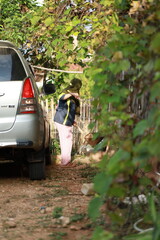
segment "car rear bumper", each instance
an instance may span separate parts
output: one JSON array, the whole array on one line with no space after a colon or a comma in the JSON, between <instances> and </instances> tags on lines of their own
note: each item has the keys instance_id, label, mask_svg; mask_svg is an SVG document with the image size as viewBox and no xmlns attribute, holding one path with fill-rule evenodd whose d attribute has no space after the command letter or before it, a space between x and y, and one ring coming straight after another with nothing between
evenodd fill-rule
<instances>
[{"instance_id":1,"label":"car rear bumper","mask_svg":"<svg viewBox=\"0 0 160 240\"><path fill-rule=\"evenodd\" d=\"M30 147L33 147L33 142L32 141L28 141L24 140L26 141L21 140L21 141L10 142L0 141L0 147L18 147L23 148L28 147L26 148Z\"/></svg>"},{"instance_id":2,"label":"car rear bumper","mask_svg":"<svg viewBox=\"0 0 160 240\"><path fill-rule=\"evenodd\" d=\"M37 115L32 114L28 114L26 115L17 115L15 123L12 128L6 131L1 131L0 134L0 148L3 147L10 147L29 148L33 148L34 150L38 150L43 146L44 138L44 124L43 120L38 117Z\"/></svg>"}]
</instances>

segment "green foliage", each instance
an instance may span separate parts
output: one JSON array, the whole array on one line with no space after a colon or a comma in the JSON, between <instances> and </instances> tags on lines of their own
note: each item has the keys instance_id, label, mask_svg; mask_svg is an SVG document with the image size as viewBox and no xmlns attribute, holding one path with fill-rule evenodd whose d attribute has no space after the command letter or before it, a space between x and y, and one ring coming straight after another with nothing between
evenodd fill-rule
<instances>
[{"instance_id":1,"label":"green foliage","mask_svg":"<svg viewBox=\"0 0 160 240\"><path fill-rule=\"evenodd\" d=\"M96 192L103 196L104 195L106 194L110 186L112 181L112 177L108 176L103 172L98 174L97 174L94 180L95 184L94 184Z\"/></svg>"},{"instance_id":2,"label":"green foliage","mask_svg":"<svg viewBox=\"0 0 160 240\"><path fill-rule=\"evenodd\" d=\"M103 202L102 198L98 197L96 197L92 199L89 205L88 210L89 217L93 220L96 220L100 215L99 207L100 208L102 206Z\"/></svg>"},{"instance_id":3,"label":"green foliage","mask_svg":"<svg viewBox=\"0 0 160 240\"><path fill-rule=\"evenodd\" d=\"M0 23L2 27L0 33L0 37L1 39L13 41L16 44L22 46L27 40L27 39L28 33L27 35L28 23L26 17L25 19L26 12L36 8L35 0L27 0L29 1L20 0L10 1L10 2L3 0L1 0L1 16Z\"/></svg>"},{"instance_id":4,"label":"green foliage","mask_svg":"<svg viewBox=\"0 0 160 240\"><path fill-rule=\"evenodd\" d=\"M133 136L136 137L140 135L143 135L147 127L147 120L143 120L138 123L133 131Z\"/></svg>"},{"instance_id":5,"label":"green foliage","mask_svg":"<svg viewBox=\"0 0 160 240\"><path fill-rule=\"evenodd\" d=\"M134 239L139 240L151 240L152 238L152 233L148 232L147 233L137 234L135 234L131 236L125 237L124 240L136 240Z\"/></svg>"},{"instance_id":6,"label":"green foliage","mask_svg":"<svg viewBox=\"0 0 160 240\"><path fill-rule=\"evenodd\" d=\"M141 167L145 171L151 168L149 160L153 157L159 157L159 97L159 83L160 79L159 70L159 26L157 22L159 18L159 12L160 4L155 0L143 6L143 11L140 10L142 6L140 2L133 2L129 7L129 2L117 1L112 5L112 9L116 9L117 13L117 25L110 24L110 36L106 37L108 43L98 48L96 52L96 56L93 63L91 63L91 68L88 72L88 76L94 79L95 84L92 91L93 96L95 99L93 105L93 113L96 119L99 123L99 135L104 137L115 152L111 158L104 156L99 166L102 172L95 178L95 188L98 195L91 201L89 209L89 215L93 218L100 217L100 208L102 204L101 200L106 194L106 200L110 197L116 197L123 199L125 195L134 196L134 194L141 194L140 189L148 186L151 182L146 181L134 180L134 175L137 167ZM152 221L158 223L157 212L160 206L155 206L153 200L148 202L148 209L151 209ZM118 228L126 220L122 218L118 224L118 213L115 217L111 214L112 222L116 223ZM149 239L150 233L145 233L142 239ZM155 233L156 239L159 233L156 227ZM123 178L123 184L118 180Z\"/></svg>"},{"instance_id":7,"label":"green foliage","mask_svg":"<svg viewBox=\"0 0 160 240\"><path fill-rule=\"evenodd\" d=\"M60 145L58 140L56 139L52 139L51 146L50 147L54 155L56 155L60 154Z\"/></svg>"},{"instance_id":8,"label":"green foliage","mask_svg":"<svg viewBox=\"0 0 160 240\"><path fill-rule=\"evenodd\" d=\"M53 218L58 218L62 216L63 208L61 207L55 207L52 214L53 216Z\"/></svg>"},{"instance_id":9,"label":"green foliage","mask_svg":"<svg viewBox=\"0 0 160 240\"><path fill-rule=\"evenodd\" d=\"M75 213L71 218L71 222L75 222L83 220L85 216L85 214L81 214Z\"/></svg>"},{"instance_id":10,"label":"green foliage","mask_svg":"<svg viewBox=\"0 0 160 240\"><path fill-rule=\"evenodd\" d=\"M49 235L51 240L60 240L64 239L65 236L66 238L67 234L66 232L55 232Z\"/></svg>"},{"instance_id":11,"label":"green foliage","mask_svg":"<svg viewBox=\"0 0 160 240\"><path fill-rule=\"evenodd\" d=\"M114 236L112 233L105 231L100 227L97 227L93 234L93 235L91 239L91 240L95 240L99 239L104 240L112 240Z\"/></svg>"}]
</instances>

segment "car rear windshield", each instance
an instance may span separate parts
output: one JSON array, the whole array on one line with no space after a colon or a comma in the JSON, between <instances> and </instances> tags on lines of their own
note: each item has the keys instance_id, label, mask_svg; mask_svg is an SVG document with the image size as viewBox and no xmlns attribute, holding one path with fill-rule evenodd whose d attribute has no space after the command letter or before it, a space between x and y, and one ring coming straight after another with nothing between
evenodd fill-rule
<instances>
[{"instance_id":1,"label":"car rear windshield","mask_svg":"<svg viewBox=\"0 0 160 240\"><path fill-rule=\"evenodd\" d=\"M17 53L14 49L8 48L0 48L0 81L12 81L23 80L26 76L26 74L24 68L20 59Z\"/></svg>"}]
</instances>

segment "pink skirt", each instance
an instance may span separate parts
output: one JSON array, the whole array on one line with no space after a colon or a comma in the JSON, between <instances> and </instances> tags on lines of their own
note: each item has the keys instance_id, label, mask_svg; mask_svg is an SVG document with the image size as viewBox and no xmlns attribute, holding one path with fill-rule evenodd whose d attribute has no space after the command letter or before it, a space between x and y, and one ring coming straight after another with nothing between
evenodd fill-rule
<instances>
[{"instance_id":1,"label":"pink skirt","mask_svg":"<svg viewBox=\"0 0 160 240\"><path fill-rule=\"evenodd\" d=\"M59 135L60 144L61 152L61 164L64 165L68 164L71 160L71 154L73 142L73 126L68 126L60 124L56 122L55 121L55 125L58 131Z\"/></svg>"}]
</instances>

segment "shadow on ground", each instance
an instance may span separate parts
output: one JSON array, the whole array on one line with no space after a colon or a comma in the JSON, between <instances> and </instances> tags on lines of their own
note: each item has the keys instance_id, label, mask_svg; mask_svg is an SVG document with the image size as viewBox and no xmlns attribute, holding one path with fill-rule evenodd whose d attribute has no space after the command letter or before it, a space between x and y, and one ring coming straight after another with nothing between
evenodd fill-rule
<instances>
[{"instance_id":1,"label":"shadow on ground","mask_svg":"<svg viewBox=\"0 0 160 240\"><path fill-rule=\"evenodd\" d=\"M24 177L28 177L28 171L27 166L21 165L23 164L19 164L12 162L8 163L0 163L0 178L11 178Z\"/></svg>"}]
</instances>

